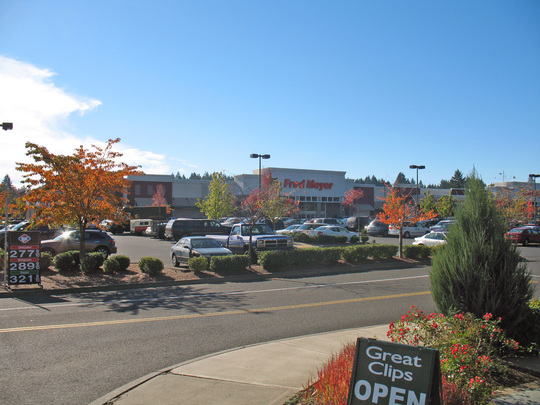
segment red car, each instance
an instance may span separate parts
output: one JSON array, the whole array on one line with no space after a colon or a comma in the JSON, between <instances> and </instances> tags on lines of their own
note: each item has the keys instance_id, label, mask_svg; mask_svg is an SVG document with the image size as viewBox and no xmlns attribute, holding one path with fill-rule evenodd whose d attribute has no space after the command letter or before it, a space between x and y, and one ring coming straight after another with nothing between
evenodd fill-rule
<instances>
[{"instance_id":1,"label":"red car","mask_svg":"<svg viewBox=\"0 0 540 405\"><path fill-rule=\"evenodd\" d=\"M527 246L531 243L540 243L540 228L536 227L517 227L519 228L514 228L509 231L506 235L512 242L517 243L521 243L523 246Z\"/></svg>"}]
</instances>

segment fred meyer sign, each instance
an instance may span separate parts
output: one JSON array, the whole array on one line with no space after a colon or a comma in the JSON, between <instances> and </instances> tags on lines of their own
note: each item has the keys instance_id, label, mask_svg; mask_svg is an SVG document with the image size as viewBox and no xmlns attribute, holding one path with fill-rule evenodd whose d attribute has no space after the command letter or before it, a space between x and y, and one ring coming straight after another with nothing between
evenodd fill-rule
<instances>
[{"instance_id":1,"label":"fred meyer sign","mask_svg":"<svg viewBox=\"0 0 540 405\"><path fill-rule=\"evenodd\" d=\"M322 182L317 182L314 180L308 180L294 181L289 179L285 179L283 187L286 188L297 188L318 189L320 192L324 189L332 189L334 183Z\"/></svg>"},{"instance_id":2,"label":"fred meyer sign","mask_svg":"<svg viewBox=\"0 0 540 405\"><path fill-rule=\"evenodd\" d=\"M355 359L349 392L348 404L417 405L440 404L440 367L438 351L430 348L418 347L382 341L373 339L358 338Z\"/></svg>"}]
</instances>

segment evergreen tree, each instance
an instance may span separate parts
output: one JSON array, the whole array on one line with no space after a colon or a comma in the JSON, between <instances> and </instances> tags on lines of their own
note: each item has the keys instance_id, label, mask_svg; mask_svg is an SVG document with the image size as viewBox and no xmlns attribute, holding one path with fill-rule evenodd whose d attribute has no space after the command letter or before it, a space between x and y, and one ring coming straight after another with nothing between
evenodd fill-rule
<instances>
[{"instance_id":1,"label":"evergreen tree","mask_svg":"<svg viewBox=\"0 0 540 405\"><path fill-rule=\"evenodd\" d=\"M410 180L407 180L404 173L403 172L399 172L394 183L395 184L410 184Z\"/></svg>"},{"instance_id":2,"label":"evergreen tree","mask_svg":"<svg viewBox=\"0 0 540 405\"><path fill-rule=\"evenodd\" d=\"M2 182L2 185L5 190L12 190L13 188L13 186L10 178L9 175L6 174Z\"/></svg>"},{"instance_id":3,"label":"evergreen tree","mask_svg":"<svg viewBox=\"0 0 540 405\"><path fill-rule=\"evenodd\" d=\"M430 279L432 296L436 305L443 314L448 315L454 312L469 312L479 318L488 313L502 318L502 324L511 336L516 336L520 326L529 313L528 301L532 298L533 292L530 273L526 269L515 246L505 237L506 225L497 210L491 193L483 187L483 182L473 173L468 183L467 198L465 203L456 214L457 223L453 226L447 236L447 243L435 252Z\"/></svg>"},{"instance_id":4,"label":"evergreen tree","mask_svg":"<svg viewBox=\"0 0 540 405\"><path fill-rule=\"evenodd\" d=\"M457 169L454 173L453 177L450 180L450 188L464 188L466 184L466 180L460 170Z\"/></svg>"}]
</instances>

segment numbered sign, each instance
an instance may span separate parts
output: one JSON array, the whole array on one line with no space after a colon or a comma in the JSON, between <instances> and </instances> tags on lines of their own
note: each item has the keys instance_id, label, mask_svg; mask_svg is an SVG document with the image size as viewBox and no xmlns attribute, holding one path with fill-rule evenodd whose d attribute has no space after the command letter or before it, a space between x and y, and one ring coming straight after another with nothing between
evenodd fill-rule
<instances>
[{"instance_id":1,"label":"numbered sign","mask_svg":"<svg viewBox=\"0 0 540 405\"><path fill-rule=\"evenodd\" d=\"M18 232L9 232L8 267L8 285L40 284L41 280L40 275L40 266L39 262L40 254L40 232L27 232L22 231Z\"/></svg>"}]
</instances>

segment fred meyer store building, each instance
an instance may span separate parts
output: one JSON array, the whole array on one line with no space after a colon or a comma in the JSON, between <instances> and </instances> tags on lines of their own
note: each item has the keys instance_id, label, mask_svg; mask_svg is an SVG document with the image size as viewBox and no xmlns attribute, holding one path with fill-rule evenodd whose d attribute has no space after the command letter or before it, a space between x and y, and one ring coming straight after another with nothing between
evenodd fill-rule
<instances>
[{"instance_id":1,"label":"fred meyer store building","mask_svg":"<svg viewBox=\"0 0 540 405\"><path fill-rule=\"evenodd\" d=\"M298 202L300 210L298 217L302 218L325 217L342 217L355 215L364 216L375 216L376 212L382 209L386 188L367 184L359 184L345 178L346 171L327 171L281 168L265 168L261 171L271 171L272 177L280 181L283 188L283 193ZM144 175L140 176L127 176L132 183L128 197L130 204L134 207L152 206L154 195L158 185L162 186L167 203L172 209L171 217L203 218L204 216L195 204L198 199L204 200L208 193L210 180L177 179L171 175ZM244 200L259 184L259 170L254 170L253 174L238 175L228 182L229 191L240 201ZM363 198L358 200L354 208L345 207L342 203L345 198L345 193L354 188L363 191ZM431 189L430 192L437 198L442 195L448 195L450 190ZM426 189L420 189L421 197Z\"/></svg>"}]
</instances>

